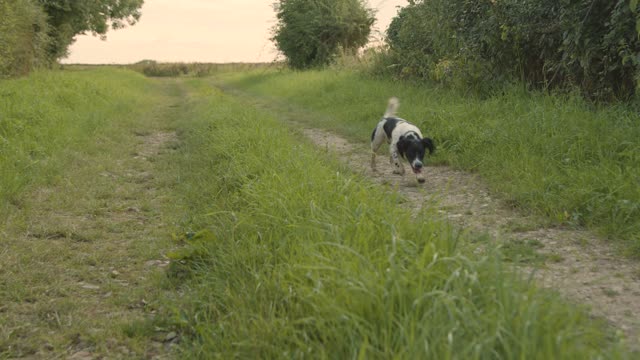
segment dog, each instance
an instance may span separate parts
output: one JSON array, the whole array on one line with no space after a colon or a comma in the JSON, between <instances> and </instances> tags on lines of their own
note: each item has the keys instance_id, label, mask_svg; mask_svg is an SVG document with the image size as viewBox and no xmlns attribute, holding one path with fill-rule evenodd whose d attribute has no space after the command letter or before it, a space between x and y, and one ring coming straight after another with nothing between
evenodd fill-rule
<instances>
[{"instance_id":1,"label":"dog","mask_svg":"<svg viewBox=\"0 0 640 360\"><path fill-rule=\"evenodd\" d=\"M372 152L371 163L371 167L374 172L376 171L376 156L379 149L385 141L389 144L390 156L391 163L395 166L393 173L403 175L404 177L405 171L403 164L401 163L402 159L408 162L419 183L424 183L425 179L422 175L422 171L424 164L424 157L427 149L431 155L435 150L435 146L433 140L427 137L423 137L421 132L418 127L401 118L396 116L399 105L399 100L393 96L389 101L387 108L382 119L378 123L371 136L371 148Z\"/></svg>"}]
</instances>

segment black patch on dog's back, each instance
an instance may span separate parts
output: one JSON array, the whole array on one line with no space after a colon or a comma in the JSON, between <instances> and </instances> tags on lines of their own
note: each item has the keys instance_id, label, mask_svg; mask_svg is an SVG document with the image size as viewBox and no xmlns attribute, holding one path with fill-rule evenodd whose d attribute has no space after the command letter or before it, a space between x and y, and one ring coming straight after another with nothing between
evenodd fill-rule
<instances>
[{"instance_id":1,"label":"black patch on dog's back","mask_svg":"<svg viewBox=\"0 0 640 360\"><path fill-rule=\"evenodd\" d=\"M404 121L396 118L385 118L385 122L383 126L383 128L386 134L388 139L391 139L393 130L394 130L396 126L399 122L403 122Z\"/></svg>"}]
</instances>

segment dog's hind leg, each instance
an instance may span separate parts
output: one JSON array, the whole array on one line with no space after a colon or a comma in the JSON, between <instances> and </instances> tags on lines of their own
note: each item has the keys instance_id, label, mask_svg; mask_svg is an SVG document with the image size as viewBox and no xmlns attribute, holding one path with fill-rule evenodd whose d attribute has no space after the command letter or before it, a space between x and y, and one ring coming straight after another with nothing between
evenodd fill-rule
<instances>
[{"instance_id":1,"label":"dog's hind leg","mask_svg":"<svg viewBox=\"0 0 640 360\"><path fill-rule=\"evenodd\" d=\"M376 158L377 152L386 139L386 135L382 127L385 121L381 121L378 125L373 131L371 138L371 149L372 153L371 158L371 167L372 171L376 172Z\"/></svg>"}]
</instances>

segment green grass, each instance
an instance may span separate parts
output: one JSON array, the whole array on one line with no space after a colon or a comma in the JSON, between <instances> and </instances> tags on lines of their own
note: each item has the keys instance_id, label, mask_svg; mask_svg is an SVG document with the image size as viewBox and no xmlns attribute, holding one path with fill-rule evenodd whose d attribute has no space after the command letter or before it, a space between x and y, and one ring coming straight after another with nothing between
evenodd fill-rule
<instances>
[{"instance_id":1,"label":"green grass","mask_svg":"<svg viewBox=\"0 0 640 360\"><path fill-rule=\"evenodd\" d=\"M179 124L182 144L170 162L181 179L176 189L184 201L179 240L184 247L169 254L174 260L168 277L182 296L171 303L164 319L184 334L180 348L182 358L417 358L452 359L521 358L623 358L624 353L608 335L601 322L591 319L585 309L564 303L555 295L521 279L512 267L504 266L497 251L488 250L484 256L473 255L459 246L470 241L469 237L434 219L427 209L414 219L408 210L398 206L399 197L344 169L336 160L307 144L299 134L272 117L247 105L246 101L223 94L202 80L192 80L191 101Z\"/></svg>"},{"instance_id":2,"label":"green grass","mask_svg":"<svg viewBox=\"0 0 640 360\"><path fill-rule=\"evenodd\" d=\"M250 73L219 74L215 81L230 89L235 89L287 107L295 107L317 115L308 117L317 126L332 129L359 141L366 142L372 129L384 110L389 96L397 96L401 99L400 115L420 126L426 134L436 139L438 154L433 161L480 173L491 187L510 204L524 211L543 215L556 224L589 227L623 244L632 256L640 256L640 115L622 105L595 109L576 96L547 95L523 92L519 89L507 89L504 94L485 99L478 99L425 84L419 86L387 80L371 79L359 74L332 70L299 72L261 70Z\"/></svg>"},{"instance_id":3,"label":"green grass","mask_svg":"<svg viewBox=\"0 0 640 360\"><path fill-rule=\"evenodd\" d=\"M72 358L75 353L89 352L92 357L149 358L166 352L151 339L162 334L153 329L130 331L129 323L151 317L156 299L171 297L175 292L157 287L165 269L145 264L162 258L172 245L170 213L179 200L171 196L174 176L160 168L163 154L169 151L168 144L157 144L157 153L148 149L154 133L171 131L172 117L177 116L182 97L179 84L172 82L153 82L134 72L110 69L72 72L40 72L21 79L0 81L0 358ZM148 161L139 157L142 150L147 152ZM147 337L137 335L146 330Z\"/></svg>"},{"instance_id":4,"label":"green grass","mask_svg":"<svg viewBox=\"0 0 640 360\"><path fill-rule=\"evenodd\" d=\"M357 358L578 358L631 358L625 347L602 320L593 319L585 308L563 302L556 294L535 287L502 261L504 254L487 244L482 255L472 253L468 244L478 239L435 219L428 209L415 216L400 205L399 195L360 177L273 116L250 105L244 97L231 97L214 88L208 79L150 80L132 72L105 68L68 72L43 72L24 79L0 82L3 152L0 161L3 206L0 245L0 357L66 358L85 350L95 357L148 358L169 353L178 358ZM175 142L160 145L145 161L139 157L155 133L176 132ZM172 259L168 270L145 263L161 260L164 253ZM512 251L517 258L530 253L530 245ZM169 243L172 231L178 243Z\"/></svg>"},{"instance_id":5,"label":"green grass","mask_svg":"<svg viewBox=\"0 0 640 360\"><path fill-rule=\"evenodd\" d=\"M113 119L134 122L141 111L153 102L147 94L152 89L149 81L141 76L133 76L131 72L107 70L93 71L90 76L82 72L39 72L18 80L2 80L0 84L0 212L7 212L13 206L20 206L23 190L31 185L45 185L53 183L62 176L66 166L73 162L77 152L84 152L88 155L97 150L93 142L113 141L105 138L101 133L110 126Z\"/></svg>"}]
</instances>

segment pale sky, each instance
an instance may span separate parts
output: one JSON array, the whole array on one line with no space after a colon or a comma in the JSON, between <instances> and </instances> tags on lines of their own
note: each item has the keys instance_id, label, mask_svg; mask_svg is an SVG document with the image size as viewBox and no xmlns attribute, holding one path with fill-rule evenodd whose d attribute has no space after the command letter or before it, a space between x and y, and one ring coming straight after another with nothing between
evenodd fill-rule
<instances>
[{"instance_id":1,"label":"pale sky","mask_svg":"<svg viewBox=\"0 0 640 360\"><path fill-rule=\"evenodd\" d=\"M272 5L276 0L145 0L140 21L135 26L108 32L106 42L90 35L80 35L71 47L69 56L63 63L106 64L116 64L131 63L146 59L169 62L269 62L277 58L277 53L273 44L269 39L272 35L271 30L276 22L275 15ZM374 36L379 38L397 12L397 6L407 6L407 0L368 0L369 6L377 10Z\"/></svg>"}]
</instances>

